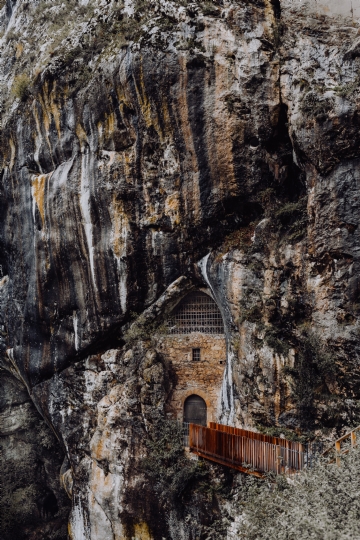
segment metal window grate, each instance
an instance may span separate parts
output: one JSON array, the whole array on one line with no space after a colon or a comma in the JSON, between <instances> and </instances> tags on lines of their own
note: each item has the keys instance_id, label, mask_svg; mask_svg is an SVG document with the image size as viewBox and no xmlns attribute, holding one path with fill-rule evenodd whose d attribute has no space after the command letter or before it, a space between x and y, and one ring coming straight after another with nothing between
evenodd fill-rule
<instances>
[{"instance_id":1,"label":"metal window grate","mask_svg":"<svg viewBox=\"0 0 360 540\"><path fill-rule=\"evenodd\" d=\"M224 334L224 329L223 320L219 308L212 298L206 294L201 292L197 292L188 294L176 309L168 322L171 334L188 334L192 332L197 332L211 334Z\"/></svg>"},{"instance_id":2,"label":"metal window grate","mask_svg":"<svg viewBox=\"0 0 360 540\"><path fill-rule=\"evenodd\" d=\"M196 362L196 361L200 361L201 358L200 353L200 348L195 348L193 349L192 350L192 360Z\"/></svg>"}]
</instances>

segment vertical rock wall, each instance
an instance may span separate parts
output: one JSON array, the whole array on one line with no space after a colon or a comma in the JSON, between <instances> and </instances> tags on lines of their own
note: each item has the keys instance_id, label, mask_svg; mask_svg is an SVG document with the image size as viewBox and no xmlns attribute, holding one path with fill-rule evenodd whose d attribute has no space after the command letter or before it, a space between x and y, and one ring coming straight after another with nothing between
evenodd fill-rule
<instances>
[{"instance_id":1,"label":"vertical rock wall","mask_svg":"<svg viewBox=\"0 0 360 540\"><path fill-rule=\"evenodd\" d=\"M0 535L3 540L35 540L46 537L50 540L67 540L67 522L70 510L70 501L60 483L60 471L65 455L51 429L45 423L35 408L24 385L8 372L0 370L0 474L1 478L0 495Z\"/></svg>"},{"instance_id":2,"label":"vertical rock wall","mask_svg":"<svg viewBox=\"0 0 360 540\"><path fill-rule=\"evenodd\" d=\"M0 72L3 104L0 155L0 230L2 366L22 383L67 452L60 477L72 501L69 535L74 540L116 540L121 538L194 539L220 520L224 506L221 497L204 496L198 489L202 482L231 482L217 469L204 470L166 454L161 463L146 469L144 460L161 436L166 402L175 384L166 362L156 351L156 326L189 290L208 286L222 311L226 332L227 359L217 414L222 421L238 425L330 435L359 421L358 337L359 333L359 94L359 44L355 2L352 14L306 9L297 2L263 2L156 3L128 2L126 11L118 1L72 6L78 20L60 4L9 2L1 11ZM23 389L3 375L4 402L23 406ZM60 15L70 29L64 37L52 21ZM40 480L50 487L60 508L50 471ZM39 35L38 55L32 55L31 35ZM166 459L173 465L171 479L166 473ZM50 27L54 40L45 38Z\"/></svg>"}]
</instances>

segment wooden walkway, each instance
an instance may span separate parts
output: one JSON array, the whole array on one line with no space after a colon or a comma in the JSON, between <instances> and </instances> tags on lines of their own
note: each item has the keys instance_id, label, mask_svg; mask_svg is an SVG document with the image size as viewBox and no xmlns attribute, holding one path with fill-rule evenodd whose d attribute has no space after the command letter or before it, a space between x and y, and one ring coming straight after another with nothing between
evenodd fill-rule
<instances>
[{"instance_id":1,"label":"wooden walkway","mask_svg":"<svg viewBox=\"0 0 360 540\"><path fill-rule=\"evenodd\" d=\"M293 474L305 467L305 452L302 444L284 439L261 434L215 423L210 423L209 427L193 424L189 425L189 443L190 451L202 457L248 474L263 477L265 473L272 472L279 474Z\"/></svg>"},{"instance_id":2,"label":"wooden walkway","mask_svg":"<svg viewBox=\"0 0 360 540\"><path fill-rule=\"evenodd\" d=\"M350 443L352 449L356 445L357 437L357 432L360 431L360 426L358 426L335 441L335 445L326 450L323 454L323 456L334 454L335 456L331 462L335 462L339 467L341 463L341 456L346 455L349 451L349 445L344 450L343 443Z\"/></svg>"},{"instance_id":3,"label":"wooden walkway","mask_svg":"<svg viewBox=\"0 0 360 540\"><path fill-rule=\"evenodd\" d=\"M215 423L210 423L208 427L194 424L189 424L189 447L191 452L212 461L258 477L263 477L270 472L289 475L296 474L306 466L311 467L317 460L322 451L312 450L299 443L246 430ZM335 441L335 445L321 454L330 458L329 463L340 465L341 457L349 452L350 447L355 447L357 439L357 432L360 432L359 426Z\"/></svg>"}]
</instances>

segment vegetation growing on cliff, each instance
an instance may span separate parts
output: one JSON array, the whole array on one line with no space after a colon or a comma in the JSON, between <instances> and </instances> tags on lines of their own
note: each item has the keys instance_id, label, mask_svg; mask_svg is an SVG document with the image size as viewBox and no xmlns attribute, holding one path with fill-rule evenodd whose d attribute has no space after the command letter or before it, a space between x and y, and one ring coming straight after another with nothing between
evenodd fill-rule
<instances>
[{"instance_id":1,"label":"vegetation growing on cliff","mask_svg":"<svg viewBox=\"0 0 360 540\"><path fill-rule=\"evenodd\" d=\"M30 90L29 91L30 85L30 79L27 74L23 73L16 77L15 78L14 83L12 88L12 92L14 96L18 98L22 101L25 101L28 96L29 96Z\"/></svg>"},{"instance_id":2,"label":"vegetation growing on cliff","mask_svg":"<svg viewBox=\"0 0 360 540\"><path fill-rule=\"evenodd\" d=\"M360 448L356 448L343 458L340 467L325 461L321 462L313 469L303 472L290 483L279 477L275 486L249 478L246 479L244 492L245 497L241 504L243 521L237 532L239 540L285 540L298 538L324 540L348 540L360 537Z\"/></svg>"},{"instance_id":3,"label":"vegetation growing on cliff","mask_svg":"<svg viewBox=\"0 0 360 540\"><path fill-rule=\"evenodd\" d=\"M336 373L336 365L334 357L328 352L319 338L313 333L305 333L301 338L298 347L298 352L294 367L285 366L284 373L290 375L292 380L291 385L293 397L297 406L300 425L304 428L310 429L314 428L317 416L316 411L316 399L331 394L329 390L328 384L332 382Z\"/></svg>"},{"instance_id":4,"label":"vegetation growing on cliff","mask_svg":"<svg viewBox=\"0 0 360 540\"><path fill-rule=\"evenodd\" d=\"M307 197L303 197L298 200L299 201L286 203L276 211L275 216L280 223L282 232L286 234L286 241L292 243L298 242L305 236L308 222L307 207Z\"/></svg>"},{"instance_id":5,"label":"vegetation growing on cliff","mask_svg":"<svg viewBox=\"0 0 360 540\"><path fill-rule=\"evenodd\" d=\"M152 478L155 483L155 490L158 494L162 504L172 501L181 497L186 489L192 481L198 481L207 476L208 472L205 464L199 461L189 459L185 454L184 447L182 426L175 421L163 420L159 420L155 425L146 443L148 451L148 456L144 459L143 466L148 476Z\"/></svg>"},{"instance_id":6,"label":"vegetation growing on cliff","mask_svg":"<svg viewBox=\"0 0 360 540\"><path fill-rule=\"evenodd\" d=\"M125 332L123 338L126 343L130 345L134 344L140 341L148 341L156 335L164 335L168 333L168 328L166 324L160 319L148 319L142 314L139 316L136 312L131 315L136 319Z\"/></svg>"},{"instance_id":7,"label":"vegetation growing on cliff","mask_svg":"<svg viewBox=\"0 0 360 540\"><path fill-rule=\"evenodd\" d=\"M8 75L9 80L4 80L1 90L8 104L15 98L25 101L40 83L44 83L44 76L49 72L50 80L55 73L68 72L68 79L71 95L84 88L98 69L102 60L115 54L131 43L151 46L156 50L166 50L175 36L175 30L180 34L178 44L186 43L185 48L205 52L201 41L196 38L197 31L203 29L203 24L198 21L203 15L217 17L220 13L219 5L210 0L196 4L184 0L163 3L156 1L135 0L127 5L123 2L105 3L90 0L85 5L73 0L59 1L41 0L33 3L25 2L12 6L12 10L17 12L17 18L22 24L4 30L2 46L2 56L14 57L14 67ZM191 22L185 36L180 27L176 28L181 19L184 12ZM35 35L38 54L35 54ZM26 77L26 85L20 83Z\"/></svg>"},{"instance_id":8,"label":"vegetation growing on cliff","mask_svg":"<svg viewBox=\"0 0 360 540\"><path fill-rule=\"evenodd\" d=\"M163 419L158 421L151 429L146 444L148 453L142 464L144 472L151 481L158 499L159 506L165 514L173 508L184 518L185 527L189 534L189 538L200 538L210 540L217 540L225 537L229 522L227 517L220 509L220 501L229 497L235 471L198 459L193 455L186 455L184 448L182 425L176 422Z\"/></svg>"}]
</instances>

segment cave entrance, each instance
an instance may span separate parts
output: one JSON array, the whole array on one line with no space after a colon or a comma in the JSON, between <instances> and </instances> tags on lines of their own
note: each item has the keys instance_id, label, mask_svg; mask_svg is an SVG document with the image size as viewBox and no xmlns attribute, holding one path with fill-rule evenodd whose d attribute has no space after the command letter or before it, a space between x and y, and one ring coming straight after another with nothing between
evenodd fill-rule
<instances>
[{"instance_id":1,"label":"cave entrance","mask_svg":"<svg viewBox=\"0 0 360 540\"><path fill-rule=\"evenodd\" d=\"M197 395L193 394L187 398L184 404L184 423L189 424L191 423L206 426L207 424L207 407L204 399Z\"/></svg>"}]
</instances>

